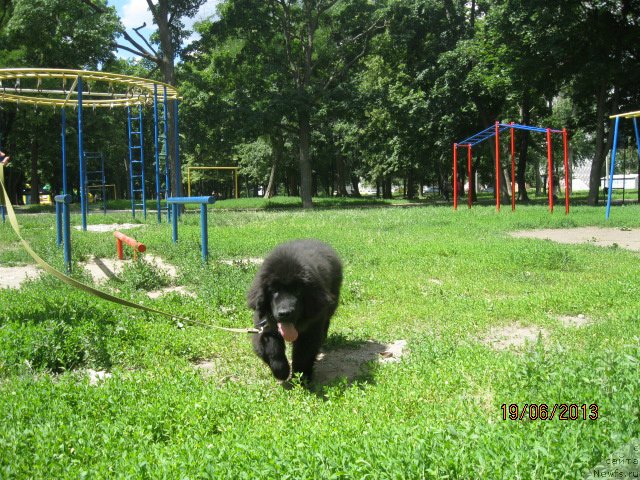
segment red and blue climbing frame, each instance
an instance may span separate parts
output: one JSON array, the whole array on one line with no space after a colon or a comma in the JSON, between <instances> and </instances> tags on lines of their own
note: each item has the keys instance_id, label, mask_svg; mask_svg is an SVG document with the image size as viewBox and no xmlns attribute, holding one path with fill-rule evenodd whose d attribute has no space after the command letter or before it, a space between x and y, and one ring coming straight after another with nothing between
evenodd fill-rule
<instances>
[{"instance_id":1,"label":"red and blue climbing frame","mask_svg":"<svg viewBox=\"0 0 640 480\"><path fill-rule=\"evenodd\" d=\"M458 148L467 148L467 176L470 184L472 180L472 148L486 140L494 137L495 143L495 177L496 211L500 211L500 171L501 167L500 152L500 133L510 130L511 189L511 203L512 211L516 209L514 192L516 187L515 170L515 130L531 131L546 134L547 148L547 167L549 212L553 213L554 204L553 197L553 157L552 134L561 134L563 143L563 154L565 193L565 214L569 213L570 204L568 152L568 135L566 129L558 130L549 128L521 125L513 123L505 124L497 122L495 124L459 142L453 144L453 196L454 210L458 208ZM468 208L472 208L472 196L468 193Z\"/></svg>"}]
</instances>

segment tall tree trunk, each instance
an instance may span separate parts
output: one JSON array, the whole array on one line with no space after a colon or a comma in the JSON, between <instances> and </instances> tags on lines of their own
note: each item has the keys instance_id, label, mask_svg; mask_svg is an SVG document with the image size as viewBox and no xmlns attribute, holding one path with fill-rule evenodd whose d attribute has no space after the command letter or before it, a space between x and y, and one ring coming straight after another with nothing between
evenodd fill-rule
<instances>
[{"instance_id":1,"label":"tall tree trunk","mask_svg":"<svg viewBox=\"0 0 640 480\"><path fill-rule=\"evenodd\" d=\"M343 155L339 152L336 156L336 186L337 196L342 197L346 197L348 194L346 185L347 181L347 175L345 163Z\"/></svg>"},{"instance_id":2,"label":"tall tree trunk","mask_svg":"<svg viewBox=\"0 0 640 480\"><path fill-rule=\"evenodd\" d=\"M298 180L299 176L297 172L293 168L289 167L286 174L287 178L286 187L287 185L287 192L288 196L299 196L299 189Z\"/></svg>"},{"instance_id":3,"label":"tall tree trunk","mask_svg":"<svg viewBox=\"0 0 640 480\"><path fill-rule=\"evenodd\" d=\"M591 168L590 175L588 205L594 206L598 204L600 183L607 153L612 143L612 135L610 134L605 145L605 126L609 123L606 110L606 105L608 86L604 81L600 87L597 98L596 107L596 144L594 158ZM618 91L615 87L613 97L611 108L612 113L617 111L618 95Z\"/></svg>"},{"instance_id":4,"label":"tall tree trunk","mask_svg":"<svg viewBox=\"0 0 640 480\"><path fill-rule=\"evenodd\" d=\"M311 133L310 114L308 110L302 105L298 110L299 155L300 180L300 195L302 202L303 208L313 208L312 195L312 173L310 153L310 137Z\"/></svg>"},{"instance_id":5,"label":"tall tree trunk","mask_svg":"<svg viewBox=\"0 0 640 480\"><path fill-rule=\"evenodd\" d=\"M524 130L519 133L520 139L518 146L518 160L516 178L518 189L518 196L517 198L519 202L528 202L529 198L526 189L526 170L528 158L529 134L529 130ZM525 93L521 109L521 119L523 125L530 125L530 108L529 95Z\"/></svg>"},{"instance_id":6,"label":"tall tree trunk","mask_svg":"<svg viewBox=\"0 0 640 480\"><path fill-rule=\"evenodd\" d=\"M280 165L284 149L284 138L278 133L273 133L270 137L272 149L272 165L268 185L265 191L264 198L272 198L276 193L276 179L278 166Z\"/></svg>"},{"instance_id":7,"label":"tall tree trunk","mask_svg":"<svg viewBox=\"0 0 640 480\"><path fill-rule=\"evenodd\" d=\"M358 176L354 175L351 175L352 195L352 196L357 197L361 197L361 193L359 191L359 180Z\"/></svg>"},{"instance_id":8,"label":"tall tree trunk","mask_svg":"<svg viewBox=\"0 0 640 480\"><path fill-rule=\"evenodd\" d=\"M411 200L415 199L416 195L414 169L412 167L408 167L406 175L406 185L405 192L406 198Z\"/></svg>"},{"instance_id":9,"label":"tall tree trunk","mask_svg":"<svg viewBox=\"0 0 640 480\"><path fill-rule=\"evenodd\" d=\"M387 199L391 199L392 197L392 181L391 177L384 177L382 183L382 198Z\"/></svg>"},{"instance_id":10,"label":"tall tree trunk","mask_svg":"<svg viewBox=\"0 0 640 480\"><path fill-rule=\"evenodd\" d=\"M147 0L147 3L154 16L154 20L158 28L158 32L161 54L158 56L157 61L165 83L174 86L176 85L175 72L175 54L172 41L172 36L170 25L169 0L159 0L156 6L151 1ZM170 167L170 172L171 194L175 196L182 196L182 191L181 172L177 171L176 164L179 159L179 152L176 159L176 141L175 120L176 110L170 107L168 111L167 122L168 120L167 157Z\"/></svg>"}]
</instances>

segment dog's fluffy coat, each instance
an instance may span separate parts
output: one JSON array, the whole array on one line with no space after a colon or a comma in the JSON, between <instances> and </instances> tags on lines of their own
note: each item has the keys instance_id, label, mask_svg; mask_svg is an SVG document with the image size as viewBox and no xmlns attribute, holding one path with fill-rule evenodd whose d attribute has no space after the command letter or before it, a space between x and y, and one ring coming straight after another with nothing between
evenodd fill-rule
<instances>
[{"instance_id":1,"label":"dog's fluffy coat","mask_svg":"<svg viewBox=\"0 0 640 480\"><path fill-rule=\"evenodd\" d=\"M274 376L280 380L288 379L292 369L294 375L300 373L303 384L311 381L316 357L327 336L330 320L337 307L342 279L342 266L336 251L325 243L315 240L297 240L279 245L267 257L259 270L247 295L249 307L254 310L254 325L263 331L254 335L253 342L254 351L270 368ZM285 340L293 342L292 364L290 368L285 351Z\"/></svg>"}]
</instances>

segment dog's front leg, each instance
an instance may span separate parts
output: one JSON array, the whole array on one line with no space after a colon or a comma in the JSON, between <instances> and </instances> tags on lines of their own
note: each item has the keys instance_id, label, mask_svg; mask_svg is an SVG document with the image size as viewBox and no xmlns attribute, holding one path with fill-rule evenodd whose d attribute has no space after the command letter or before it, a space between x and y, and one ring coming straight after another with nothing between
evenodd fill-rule
<instances>
[{"instance_id":1,"label":"dog's front leg","mask_svg":"<svg viewBox=\"0 0 640 480\"><path fill-rule=\"evenodd\" d=\"M254 334L253 343L254 350L259 357L269 366L275 378L279 380L287 380L290 373L290 367L286 355L285 344L284 340L280 334L274 331L267 331Z\"/></svg>"}]
</instances>

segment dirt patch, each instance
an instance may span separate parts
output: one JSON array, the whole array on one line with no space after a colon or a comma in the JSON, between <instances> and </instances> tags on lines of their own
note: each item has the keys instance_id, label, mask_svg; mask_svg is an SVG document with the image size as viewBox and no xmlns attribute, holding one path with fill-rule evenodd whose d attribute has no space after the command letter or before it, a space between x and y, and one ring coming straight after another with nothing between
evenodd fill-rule
<instances>
[{"instance_id":1,"label":"dirt patch","mask_svg":"<svg viewBox=\"0 0 640 480\"><path fill-rule=\"evenodd\" d=\"M124 230L142 227L142 224L99 224L97 225L87 225L87 231L94 232L107 232L119 230ZM82 229L82 226L75 226L75 229L80 230Z\"/></svg>"},{"instance_id":2,"label":"dirt patch","mask_svg":"<svg viewBox=\"0 0 640 480\"><path fill-rule=\"evenodd\" d=\"M42 274L43 270L33 265L23 265L25 266L7 267L0 267L0 288L12 288L19 289L22 283L29 279L34 279L38 277Z\"/></svg>"},{"instance_id":3,"label":"dirt patch","mask_svg":"<svg viewBox=\"0 0 640 480\"><path fill-rule=\"evenodd\" d=\"M373 361L381 364L397 362L406 354L406 340L399 340L389 344L384 344L372 341L368 341L356 346L341 347L322 352L318 356L314 371L314 383L319 387L341 378L346 378L349 384L365 373L365 367ZM215 358L198 361L193 367L206 378L214 377L222 371L220 358ZM221 379L221 381L238 380L233 376L228 376Z\"/></svg>"},{"instance_id":4,"label":"dirt patch","mask_svg":"<svg viewBox=\"0 0 640 480\"><path fill-rule=\"evenodd\" d=\"M87 375L89 379L89 385L96 386L103 382L107 379L112 377L112 374L106 371L97 371L90 369L87 370Z\"/></svg>"},{"instance_id":5,"label":"dirt patch","mask_svg":"<svg viewBox=\"0 0 640 480\"><path fill-rule=\"evenodd\" d=\"M406 354L406 340L399 340L389 344L384 344L373 341L368 341L356 347L345 347L333 349L319 354L314 370L315 384L323 385L340 378L346 378L350 384L364 373L364 368L373 361L381 364L394 362L398 362Z\"/></svg>"},{"instance_id":6,"label":"dirt patch","mask_svg":"<svg viewBox=\"0 0 640 480\"><path fill-rule=\"evenodd\" d=\"M219 261L221 263L232 266L244 267L254 265L260 265L264 262L262 258L257 258L249 257L251 258L233 259L226 259Z\"/></svg>"},{"instance_id":7,"label":"dirt patch","mask_svg":"<svg viewBox=\"0 0 640 480\"><path fill-rule=\"evenodd\" d=\"M172 293L177 293L181 295L189 296L195 298L198 296L194 293L189 291L183 286L176 286L174 287L168 287L158 290L148 292L147 296L152 299L155 299L167 294Z\"/></svg>"},{"instance_id":8,"label":"dirt patch","mask_svg":"<svg viewBox=\"0 0 640 480\"><path fill-rule=\"evenodd\" d=\"M107 280L116 278L122 271L125 265L130 264L133 260L122 260L107 258L102 258L94 257L87 262L81 263L82 268L88 271L95 283L101 283Z\"/></svg>"},{"instance_id":9,"label":"dirt patch","mask_svg":"<svg viewBox=\"0 0 640 480\"><path fill-rule=\"evenodd\" d=\"M572 244L587 243L605 247L616 245L622 248L636 251L640 251L640 229L616 228L584 227L579 228L561 229L551 229L533 230L512 232L510 235L516 238L531 238L544 239L562 243Z\"/></svg>"},{"instance_id":10,"label":"dirt patch","mask_svg":"<svg viewBox=\"0 0 640 480\"><path fill-rule=\"evenodd\" d=\"M591 319L582 314L575 316L562 316L558 317L558 319L564 327L573 328L580 328L589 325L593 323Z\"/></svg>"},{"instance_id":11,"label":"dirt patch","mask_svg":"<svg viewBox=\"0 0 640 480\"><path fill-rule=\"evenodd\" d=\"M516 323L511 325L500 327L491 328L484 337L480 339L481 342L488 345L495 350L499 350L518 349L524 346L529 342L535 343L539 338L546 339L549 335L548 331L540 327L523 326Z\"/></svg>"},{"instance_id":12,"label":"dirt patch","mask_svg":"<svg viewBox=\"0 0 640 480\"><path fill-rule=\"evenodd\" d=\"M101 283L107 280L116 278L122 271L125 265L130 264L133 260L122 260L110 258L102 258L94 257L87 262L81 264L82 267L90 273L94 283ZM176 267L165 262L159 257L147 254L141 257L141 261L145 261L155 266L166 273L170 278L177 278L177 271Z\"/></svg>"}]
</instances>

